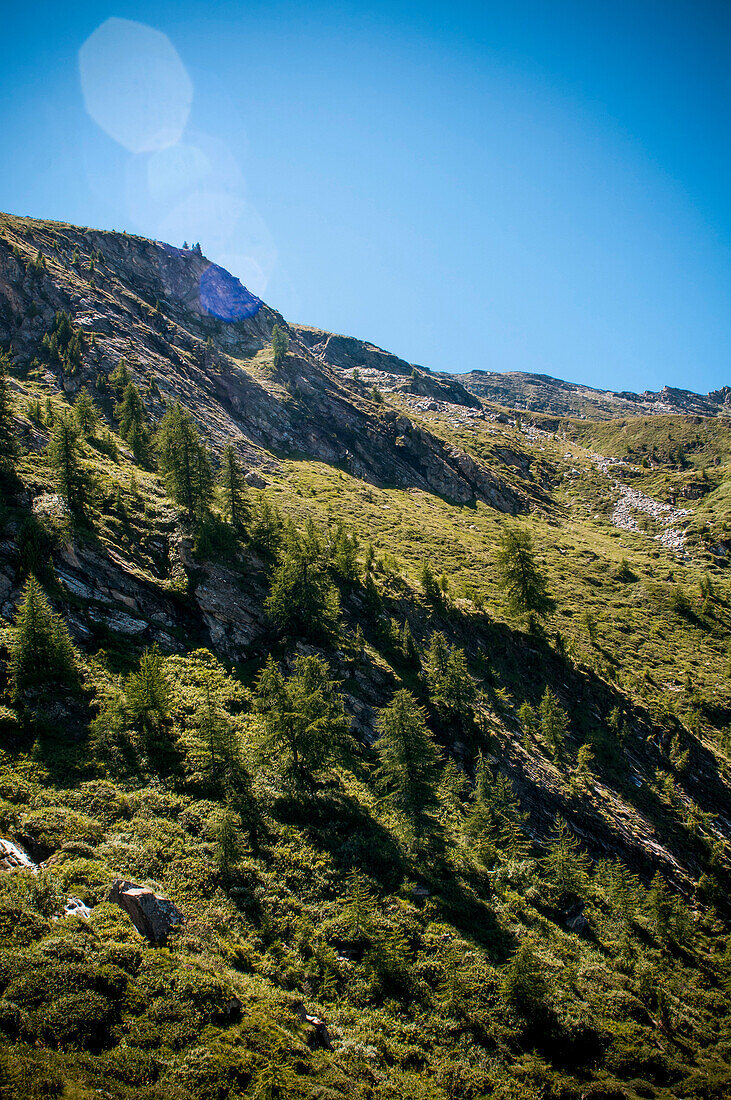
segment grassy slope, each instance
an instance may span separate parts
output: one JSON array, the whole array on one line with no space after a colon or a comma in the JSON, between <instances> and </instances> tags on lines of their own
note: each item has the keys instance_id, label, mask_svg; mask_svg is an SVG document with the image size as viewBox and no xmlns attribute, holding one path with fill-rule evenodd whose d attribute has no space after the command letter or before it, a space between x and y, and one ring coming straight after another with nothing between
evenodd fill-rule
<instances>
[{"instance_id":1,"label":"grassy slope","mask_svg":"<svg viewBox=\"0 0 731 1100\"><path fill-rule=\"evenodd\" d=\"M104 730L87 739L87 704L67 700L67 722L3 712L0 820L5 835L36 838L54 854L40 879L18 873L0 878L0 1028L0 1086L8 1095L90 1097L100 1088L113 1097L308 1096L431 1097L726 1096L729 1086L724 922L706 889L683 905L605 863L577 886L589 924L584 936L568 930L550 873L530 859L491 854L469 820L473 803L442 797L434 848L414 846L373 781L373 754L365 744L348 767L327 775L311 798L293 797L259 758L249 693L260 656L230 674L203 652L165 660L173 695L169 733L177 764L164 766L131 731L129 761L104 752ZM672 555L645 536L617 532L608 519L607 485L584 448L618 454L622 436L593 425L573 444L488 421L448 422L437 414L424 417L430 429L491 463L518 461L508 476L535 501L527 518L556 605L539 637L530 637L505 605L495 567L496 541L503 518L483 504L461 509L420 491L375 488L325 464L277 458L263 494L301 526L309 516L322 525L341 519L377 550L385 619L373 618L356 594L343 593L342 636L324 648L346 692L369 712L402 683L418 692L444 745L451 743L415 670L395 652L386 623L408 617L420 646L437 626L465 649L481 690L478 743L514 782L538 839L559 807L596 857L599 839L646 875L648 852L686 894L716 865L729 872L714 816L718 772L727 779L731 683L728 663L729 591L724 570L712 572L717 596L705 605L698 589L712 562ZM107 442L84 451L99 486L91 530L76 532L76 543L105 549L162 591L179 591L181 574L163 575L151 548L154 538L181 525L155 474L134 467L121 444ZM224 874L220 867L218 795L199 776L200 745L196 729L207 668L214 670L216 702L240 739L262 821L258 846L249 841L246 818L239 823L236 867ZM104 902L110 881L117 873L157 884L181 905L189 919L167 949L148 948L119 911ZM561 760L519 726L516 708L526 698L535 704L548 681L569 711L573 731ZM117 690L116 671L135 667L135 647L109 636L86 667L83 701ZM510 960L520 944L533 946L545 988L528 1009L515 995ZM301 1000L326 1019L336 1045L333 1054L309 1048L290 1005ZM449 578L450 608L434 612L422 600L417 577L424 559ZM33 496L55 487L43 458L34 453L18 461L18 475ZM95 906L90 922L50 920L59 898L70 891ZM261 579L262 563L244 547L232 563L243 581ZM629 726L620 745L607 733L611 705L620 704ZM28 506L15 504L3 513L5 535L12 538ZM577 750L587 740L596 754L588 776L576 770ZM41 382L22 382L19 412L31 394L48 392ZM24 420L25 441L42 447L45 435ZM640 476L682 479L687 474L665 467ZM362 620L366 650L359 656L351 631ZM721 509L728 485L721 465L715 495ZM691 597L686 607L673 598L680 583ZM266 379L268 359L261 353L255 369ZM276 644L279 656L291 652L295 639ZM413 895L415 880L430 890L427 899ZM116 506L118 488L128 516L123 523ZM228 1009L233 994L241 1000L241 1015Z\"/></svg>"}]
</instances>

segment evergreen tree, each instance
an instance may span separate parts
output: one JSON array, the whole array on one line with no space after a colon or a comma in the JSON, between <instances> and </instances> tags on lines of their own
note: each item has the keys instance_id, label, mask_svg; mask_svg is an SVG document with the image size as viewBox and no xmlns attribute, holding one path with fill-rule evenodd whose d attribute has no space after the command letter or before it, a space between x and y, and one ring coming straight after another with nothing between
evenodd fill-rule
<instances>
[{"instance_id":1,"label":"evergreen tree","mask_svg":"<svg viewBox=\"0 0 731 1100\"><path fill-rule=\"evenodd\" d=\"M239 532L245 530L249 515L249 507L246 489L246 485L234 448L230 444L225 447L223 454L220 475L220 483L223 490L226 512L229 522L234 529Z\"/></svg>"},{"instance_id":2,"label":"evergreen tree","mask_svg":"<svg viewBox=\"0 0 731 1100\"><path fill-rule=\"evenodd\" d=\"M109 375L109 382L114 391L121 396L131 381L131 376L126 359L122 355L117 366Z\"/></svg>"},{"instance_id":3,"label":"evergreen tree","mask_svg":"<svg viewBox=\"0 0 731 1100\"><path fill-rule=\"evenodd\" d=\"M420 662L419 654L408 620L405 618L401 633L400 648L405 661L411 665L418 666Z\"/></svg>"},{"instance_id":4,"label":"evergreen tree","mask_svg":"<svg viewBox=\"0 0 731 1100\"><path fill-rule=\"evenodd\" d=\"M228 806L224 806L217 813L214 826L215 855L219 872L224 880L228 880L231 876L236 864L240 859L243 853L240 816Z\"/></svg>"},{"instance_id":5,"label":"evergreen tree","mask_svg":"<svg viewBox=\"0 0 731 1100\"><path fill-rule=\"evenodd\" d=\"M10 464L16 452L16 434L7 372L9 365L9 357L0 352L0 466Z\"/></svg>"},{"instance_id":6,"label":"evergreen tree","mask_svg":"<svg viewBox=\"0 0 731 1100\"><path fill-rule=\"evenodd\" d=\"M341 521L331 534L330 543L330 564L335 576L347 584L353 586L357 585L360 580L360 568L357 557L359 547L358 538L347 530Z\"/></svg>"},{"instance_id":7,"label":"evergreen tree","mask_svg":"<svg viewBox=\"0 0 731 1100\"><path fill-rule=\"evenodd\" d=\"M466 728L472 717L472 709L476 700L476 687L467 667L464 651L448 644L443 633L435 631L431 637L429 647L425 656L424 670L432 704L444 721L456 722Z\"/></svg>"},{"instance_id":8,"label":"evergreen tree","mask_svg":"<svg viewBox=\"0 0 731 1100\"><path fill-rule=\"evenodd\" d=\"M272 556L280 548L283 531L283 523L278 510L261 494L251 516L249 531L249 538L252 546L265 555Z\"/></svg>"},{"instance_id":9,"label":"evergreen tree","mask_svg":"<svg viewBox=\"0 0 731 1100\"><path fill-rule=\"evenodd\" d=\"M119 422L119 434L129 445L137 462L142 465L149 460L149 433L146 422L146 414L143 400L134 382L130 381L124 388L121 401L115 406L115 414Z\"/></svg>"},{"instance_id":10,"label":"evergreen tree","mask_svg":"<svg viewBox=\"0 0 731 1100\"><path fill-rule=\"evenodd\" d=\"M93 435L98 422L98 415L96 407L93 400L86 387L83 387L80 391L74 404L74 416L78 427L84 436L88 437Z\"/></svg>"},{"instance_id":11,"label":"evergreen tree","mask_svg":"<svg viewBox=\"0 0 731 1100\"><path fill-rule=\"evenodd\" d=\"M156 440L161 468L169 494L179 504L183 506L192 521L200 522L206 516L213 481L210 460L190 414L177 402L167 410L160 426Z\"/></svg>"},{"instance_id":12,"label":"evergreen tree","mask_svg":"<svg viewBox=\"0 0 731 1100\"><path fill-rule=\"evenodd\" d=\"M558 905L564 904L572 896L584 897L586 892L591 864L589 859L582 851L578 842L563 819L558 818L553 837L540 864L543 875L548 885L551 898Z\"/></svg>"},{"instance_id":13,"label":"evergreen tree","mask_svg":"<svg viewBox=\"0 0 731 1100\"><path fill-rule=\"evenodd\" d=\"M273 353L273 359L275 368L279 368L284 362L289 346L289 338L286 329L278 325L273 326L271 342Z\"/></svg>"},{"instance_id":14,"label":"evergreen tree","mask_svg":"<svg viewBox=\"0 0 731 1100\"><path fill-rule=\"evenodd\" d=\"M9 671L14 697L18 697L25 688L36 685L46 685L49 681L72 684L76 681L76 656L63 618L53 612L43 590L32 573L26 582L15 620L15 628L10 645Z\"/></svg>"},{"instance_id":15,"label":"evergreen tree","mask_svg":"<svg viewBox=\"0 0 731 1100\"><path fill-rule=\"evenodd\" d=\"M536 614L544 614L551 604L547 594L546 581L536 562L532 538L528 530L513 524L504 524L501 530L496 565L511 609L518 613L532 612Z\"/></svg>"},{"instance_id":16,"label":"evergreen tree","mask_svg":"<svg viewBox=\"0 0 731 1100\"><path fill-rule=\"evenodd\" d=\"M545 966L530 944L524 943L518 949L505 969L503 989L506 1000L519 1014L529 1019L535 1019L544 1015L546 1008L546 1000L548 988Z\"/></svg>"},{"instance_id":17,"label":"evergreen tree","mask_svg":"<svg viewBox=\"0 0 731 1100\"><path fill-rule=\"evenodd\" d=\"M547 686L541 699L539 711L539 715L541 732L553 756L558 759L562 754L565 744L565 740L570 728L569 718L566 712L559 703L557 698L548 686Z\"/></svg>"},{"instance_id":18,"label":"evergreen tree","mask_svg":"<svg viewBox=\"0 0 731 1100\"><path fill-rule=\"evenodd\" d=\"M391 803L397 811L403 814L418 836L423 832L430 812L437 802L436 789L440 754L432 735L426 724L426 714L409 691L403 689L396 692L390 704L379 712L377 727L380 735L376 745L379 763L377 776Z\"/></svg>"},{"instance_id":19,"label":"evergreen tree","mask_svg":"<svg viewBox=\"0 0 731 1100\"><path fill-rule=\"evenodd\" d=\"M143 733L150 734L157 732L170 715L172 696L170 685L164 670L162 654L156 645L144 651L140 659L138 671L128 675L125 684L126 709L133 724Z\"/></svg>"},{"instance_id":20,"label":"evergreen tree","mask_svg":"<svg viewBox=\"0 0 731 1100\"><path fill-rule=\"evenodd\" d=\"M341 699L328 675L328 666L322 659L312 656L297 656L293 673L286 678L270 656L256 684L255 707L261 718L260 750L265 759L275 762L285 779L298 787L307 786L312 787L329 766L341 760L351 746L349 725Z\"/></svg>"},{"instance_id":21,"label":"evergreen tree","mask_svg":"<svg viewBox=\"0 0 731 1100\"><path fill-rule=\"evenodd\" d=\"M473 805L469 818L467 831L474 841L476 854L486 866L491 866L497 860L526 860L530 855L530 846L525 831L525 819L509 779L500 773L492 771L484 757L480 754L477 762Z\"/></svg>"},{"instance_id":22,"label":"evergreen tree","mask_svg":"<svg viewBox=\"0 0 731 1100\"><path fill-rule=\"evenodd\" d=\"M450 757L444 767L438 789L438 798L443 810L446 820L451 823L457 822L463 813L470 787L468 779L461 767Z\"/></svg>"},{"instance_id":23,"label":"evergreen tree","mask_svg":"<svg viewBox=\"0 0 731 1100\"><path fill-rule=\"evenodd\" d=\"M79 516L83 515L87 507L89 493L88 478L81 464L81 454L78 431L75 421L68 414L56 418L48 448L49 458L58 478L59 488L71 512Z\"/></svg>"},{"instance_id":24,"label":"evergreen tree","mask_svg":"<svg viewBox=\"0 0 731 1100\"><path fill-rule=\"evenodd\" d=\"M436 577L429 563L425 562L421 565L419 577L423 592L427 603L434 608L441 607L443 602L443 595Z\"/></svg>"},{"instance_id":25,"label":"evergreen tree","mask_svg":"<svg viewBox=\"0 0 731 1100\"><path fill-rule=\"evenodd\" d=\"M286 534L279 562L273 574L270 593L265 605L272 622L284 633L317 637L328 633L334 626L339 610L338 594L328 575L322 546L317 535L313 531L302 535L291 529Z\"/></svg>"}]
</instances>

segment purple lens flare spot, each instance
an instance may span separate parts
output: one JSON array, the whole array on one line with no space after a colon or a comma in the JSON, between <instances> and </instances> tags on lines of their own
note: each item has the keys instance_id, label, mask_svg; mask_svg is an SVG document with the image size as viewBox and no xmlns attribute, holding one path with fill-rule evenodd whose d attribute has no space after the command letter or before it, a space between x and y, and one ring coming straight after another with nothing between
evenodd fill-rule
<instances>
[{"instance_id":1,"label":"purple lens flare spot","mask_svg":"<svg viewBox=\"0 0 731 1100\"><path fill-rule=\"evenodd\" d=\"M263 304L261 300L244 287L238 279L223 268L211 263L201 275L199 281L201 306L208 314L228 322L238 321L254 316L261 308Z\"/></svg>"}]
</instances>

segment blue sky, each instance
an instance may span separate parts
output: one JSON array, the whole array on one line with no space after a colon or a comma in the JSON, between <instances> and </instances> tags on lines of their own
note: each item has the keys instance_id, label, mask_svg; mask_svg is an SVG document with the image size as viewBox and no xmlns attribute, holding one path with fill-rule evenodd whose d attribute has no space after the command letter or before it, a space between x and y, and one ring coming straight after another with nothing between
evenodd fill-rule
<instances>
[{"instance_id":1,"label":"blue sky","mask_svg":"<svg viewBox=\"0 0 731 1100\"><path fill-rule=\"evenodd\" d=\"M667 384L703 391L731 383L731 5L723 0L515 0L510 3L388 3L312 2L119 3L32 3L3 8L5 47L0 75L0 210L134 232L180 243L193 240L290 319L362 337L436 370L533 370L606 388L642 390Z\"/></svg>"}]
</instances>

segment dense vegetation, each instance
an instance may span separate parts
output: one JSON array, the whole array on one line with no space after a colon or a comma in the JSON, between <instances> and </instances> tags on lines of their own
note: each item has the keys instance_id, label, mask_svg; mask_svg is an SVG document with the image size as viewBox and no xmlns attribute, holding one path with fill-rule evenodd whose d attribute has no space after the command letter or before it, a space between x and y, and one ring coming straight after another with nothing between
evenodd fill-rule
<instances>
[{"instance_id":1,"label":"dense vegetation","mask_svg":"<svg viewBox=\"0 0 731 1100\"><path fill-rule=\"evenodd\" d=\"M4 360L0 374L0 520L17 597L2 635L0 835L18 841L42 868L0 872L0 1097L333 1098L448 1100L653 1097L724 1098L731 1092L731 948L727 888L730 863L721 817L728 812L731 703L727 572L702 548L686 563L639 534L617 540L601 504L601 484L577 437L595 429L567 424L530 457L542 470L543 500L530 516L509 520L485 505L461 508L419 491L376 489L332 466L284 458L264 491L250 488L234 441L216 454L181 397L153 416L154 399L123 359L99 379L84 371L85 337L59 312L34 364ZM65 577L78 556L142 580L169 603L169 621L125 634L94 589L73 591ZM115 877L152 884L176 902L186 918L162 947L149 944L107 896ZM237 606L258 624L249 650L230 660L195 619L196 595L219 571ZM669 480L687 478L675 452L662 455L656 426L637 424L630 445ZM709 494L726 492L726 454L716 422L696 429L719 453ZM442 424L481 459L506 438ZM266 364L285 370L289 343L279 328ZM90 918L57 918L70 894L91 906ZM302 1007L326 1023L329 1039L302 1018Z\"/></svg>"}]
</instances>

